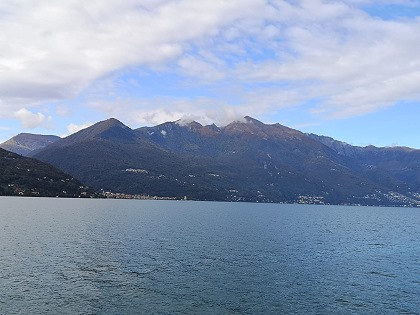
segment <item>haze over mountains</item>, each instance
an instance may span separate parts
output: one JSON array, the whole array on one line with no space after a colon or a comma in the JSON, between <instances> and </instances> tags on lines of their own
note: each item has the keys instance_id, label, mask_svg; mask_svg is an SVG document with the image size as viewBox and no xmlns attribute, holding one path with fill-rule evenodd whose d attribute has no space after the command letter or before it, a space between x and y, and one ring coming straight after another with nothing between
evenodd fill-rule
<instances>
[{"instance_id":1,"label":"haze over mountains","mask_svg":"<svg viewBox=\"0 0 420 315\"><path fill-rule=\"evenodd\" d=\"M41 149L54 142L60 139L60 137L53 135L46 135L23 133L21 133L0 144L0 148L25 156L29 155L32 152L36 150Z\"/></svg>"},{"instance_id":2,"label":"haze over mountains","mask_svg":"<svg viewBox=\"0 0 420 315\"><path fill-rule=\"evenodd\" d=\"M420 151L406 148L355 147L327 137L305 134L279 124L268 125L246 116L243 121L235 121L224 127L212 125L204 126L196 122L168 122L157 126L131 129L116 119L108 119L29 153L35 158L54 165L95 189L122 193L206 200L265 202L291 202L378 205L420 205Z\"/></svg>"}]
</instances>

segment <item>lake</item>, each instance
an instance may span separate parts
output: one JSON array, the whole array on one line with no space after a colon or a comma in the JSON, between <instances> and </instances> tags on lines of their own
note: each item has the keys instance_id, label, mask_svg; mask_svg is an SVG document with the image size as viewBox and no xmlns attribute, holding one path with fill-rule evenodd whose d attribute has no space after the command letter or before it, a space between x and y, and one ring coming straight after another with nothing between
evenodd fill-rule
<instances>
[{"instance_id":1,"label":"lake","mask_svg":"<svg viewBox=\"0 0 420 315\"><path fill-rule=\"evenodd\" d=\"M420 314L420 209L235 203L163 201L112 200L0 197L0 314L290 314Z\"/></svg>"}]
</instances>

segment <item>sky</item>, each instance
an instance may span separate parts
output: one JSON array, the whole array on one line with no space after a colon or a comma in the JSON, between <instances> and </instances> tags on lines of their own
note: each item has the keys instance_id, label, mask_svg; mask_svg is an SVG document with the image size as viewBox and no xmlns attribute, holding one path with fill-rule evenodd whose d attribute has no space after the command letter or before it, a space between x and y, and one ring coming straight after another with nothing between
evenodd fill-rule
<instances>
[{"instance_id":1,"label":"sky","mask_svg":"<svg viewBox=\"0 0 420 315\"><path fill-rule=\"evenodd\" d=\"M0 143L21 132L66 136L101 120L115 117L133 129L181 119L222 126L248 115L267 123L279 123L304 132L326 135L354 145L405 146L420 148L420 140L416 129L420 114L420 0L124 0L69 0L63 1L41 0L1 0L0 6Z\"/></svg>"}]
</instances>

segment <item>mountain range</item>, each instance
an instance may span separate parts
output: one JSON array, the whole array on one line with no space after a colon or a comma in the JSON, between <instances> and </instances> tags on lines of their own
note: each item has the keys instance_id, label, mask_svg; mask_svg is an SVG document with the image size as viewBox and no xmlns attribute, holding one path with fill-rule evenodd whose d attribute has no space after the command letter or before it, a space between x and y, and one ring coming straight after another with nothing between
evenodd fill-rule
<instances>
[{"instance_id":1,"label":"mountain range","mask_svg":"<svg viewBox=\"0 0 420 315\"><path fill-rule=\"evenodd\" d=\"M54 166L70 174L82 182L98 190L134 194L205 200L230 201L345 204L378 205L406 205L415 206L420 204L420 150L401 147L383 148L372 147L356 147L327 137L304 133L279 124L265 124L248 116L241 120L233 122L223 127L212 125L205 126L193 121L168 122L156 126L132 129L113 118L101 122L62 139L56 139L48 145L33 149L28 155Z\"/></svg>"}]
</instances>

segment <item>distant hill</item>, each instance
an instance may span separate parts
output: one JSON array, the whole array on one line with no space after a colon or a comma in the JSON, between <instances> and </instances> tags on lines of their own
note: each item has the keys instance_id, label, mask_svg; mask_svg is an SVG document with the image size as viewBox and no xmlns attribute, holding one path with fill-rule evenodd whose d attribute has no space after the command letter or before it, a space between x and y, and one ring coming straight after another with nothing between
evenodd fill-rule
<instances>
[{"instance_id":1,"label":"distant hill","mask_svg":"<svg viewBox=\"0 0 420 315\"><path fill-rule=\"evenodd\" d=\"M35 196L58 197L88 197L96 195L93 191L71 176L46 163L10 152L0 148L0 195Z\"/></svg>"},{"instance_id":2,"label":"distant hill","mask_svg":"<svg viewBox=\"0 0 420 315\"><path fill-rule=\"evenodd\" d=\"M384 185L394 191L410 196L418 196L420 185L420 150L404 147L385 147L381 148L373 146L360 147L351 145L328 137L311 134L309 136L327 146L344 158L344 164L349 168L367 178L375 183Z\"/></svg>"},{"instance_id":3,"label":"distant hill","mask_svg":"<svg viewBox=\"0 0 420 315\"><path fill-rule=\"evenodd\" d=\"M25 156L32 152L36 150L41 149L54 142L60 139L60 137L53 135L44 135L24 133L20 133L12 138L0 144L0 148Z\"/></svg>"},{"instance_id":4,"label":"distant hill","mask_svg":"<svg viewBox=\"0 0 420 315\"><path fill-rule=\"evenodd\" d=\"M133 130L116 119L108 119L55 142L33 154L35 158L52 164L97 189L132 194L140 194L206 200L265 202L288 202L377 205L420 205L420 169L416 166L420 163L419 150L356 148L349 147L345 152L346 144L320 138L277 124L268 125L248 116L223 127L213 125L203 126L196 122L169 122L153 127L145 127Z\"/></svg>"}]
</instances>

